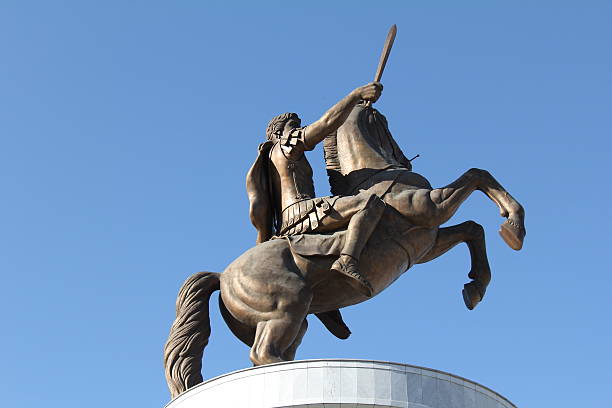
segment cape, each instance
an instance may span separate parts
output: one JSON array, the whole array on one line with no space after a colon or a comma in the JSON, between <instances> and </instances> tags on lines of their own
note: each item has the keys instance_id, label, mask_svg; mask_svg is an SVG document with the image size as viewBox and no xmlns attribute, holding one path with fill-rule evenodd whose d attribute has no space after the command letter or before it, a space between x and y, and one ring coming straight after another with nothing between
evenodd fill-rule
<instances>
[{"instance_id":1,"label":"cape","mask_svg":"<svg viewBox=\"0 0 612 408\"><path fill-rule=\"evenodd\" d=\"M274 208L274 204L269 183L269 171L268 167L270 149L274 146L274 142L270 141L266 141L259 146L257 158L247 173L246 182L246 187L250 205L249 208L249 214L251 222L257 230L258 233L256 243L258 244L269 240L274 234L275 215Z\"/></svg>"}]
</instances>

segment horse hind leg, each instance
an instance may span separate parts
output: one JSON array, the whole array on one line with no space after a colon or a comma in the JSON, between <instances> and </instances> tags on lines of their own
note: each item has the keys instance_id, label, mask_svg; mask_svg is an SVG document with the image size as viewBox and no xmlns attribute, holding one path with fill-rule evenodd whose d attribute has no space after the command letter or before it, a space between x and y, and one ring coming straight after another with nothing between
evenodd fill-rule
<instances>
[{"instance_id":1,"label":"horse hind leg","mask_svg":"<svg viewBox=\"0 0 612 408\"><path fill-rule=\"evenodd\" d=\"M282 355L283 360L288 361L294 361L297 350L307 330L308 326L307 319L304 319L296 337L293 342L285 351Z\"/></svg>"},{"instance_id":2,"label":"horse hind leg","mask_svg":"<svg viewBox=\"0 0 612 408\"><path fill-rule=\"evenodd\" d=\"M256 328L254 342L250 352L250 358L255 366L292 360L307 328L306 318L312 298L312 294L309 289L303 288L295 299L288 301L288 299L279 299L277 309L269 314L269 318L258 322Z\"/></svg>"},{"instance_id":3,"label":"horse hind leg","mask_svg":"<svg viewBox=\"0 0 612 408\"><path fill-rule=\"evenodd\" d=\"M245 344L250 347L253 345L255 336L255 327L245 324L236 319L229 311L226 306L223 300L223 294L220 294L218 298L219 308L222 316L226 324L233 334L240 340Z\"/></svg>"},{"instance_id":4,"label":"horse hind leg","mask_svg":"<svg viewBox=\"0 0 612 408\"><path fill-rule=\"evenodd\" d=\"M484 230L481 225L473 221L467 221L463 223L449 227L439 229L435 244L429 252L421 259L416 263L424 263L434 259L442 255L459 243L464 242L466 243L470 252L471 262L471 269L468 275L471 281L465 284L462 292L464 301L467 308L471 311L483 298L487 287L491 279L491 273L486 252Z\"/></svg>"},{"instance_id":5,"label":"horse hind leg","mask_svg":"<svg viewBox=\"0 0 612 408\"><path fill-rule=\"evenodd\" d=\"M300 316L285 316L280 318L259 322L256 329L255 340L250 353L250 358L255 366L274 363L291 360L295 355L297 348L306 329L304 323L305 319L305 315Z\"/></svg>"}]
</instances>

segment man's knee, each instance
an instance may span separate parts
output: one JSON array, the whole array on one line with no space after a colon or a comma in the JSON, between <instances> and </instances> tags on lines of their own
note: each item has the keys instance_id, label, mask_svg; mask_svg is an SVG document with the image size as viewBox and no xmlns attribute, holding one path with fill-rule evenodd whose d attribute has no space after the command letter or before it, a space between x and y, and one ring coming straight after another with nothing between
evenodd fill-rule
<instances>
[{"instance_id":1,"label":"man's knee","mask_svg":"<svg viewBox=\"0 0 612 408\"><path fill-rule=\"evenodd\" d=\"M376 195L365 191L353 196L345 196L337 200L329 217L325 217L335 222L334 226L341 224L344 222L348 223L351 218L360 213L367 210L368 213L382 213L386 207L386 203Z\"/></svg>"}]
</instances>

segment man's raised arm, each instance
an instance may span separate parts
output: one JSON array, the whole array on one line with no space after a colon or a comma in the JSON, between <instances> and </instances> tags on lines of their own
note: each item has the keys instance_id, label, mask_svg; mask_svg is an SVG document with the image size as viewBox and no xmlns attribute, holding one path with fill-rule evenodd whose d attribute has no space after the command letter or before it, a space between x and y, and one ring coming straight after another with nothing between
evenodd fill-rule
<instances>
[{"instance_id":1,"label":"man's raised arm","mask_svg":"<svg viewBox=\"0 0 612 408\"><path fill-rule=\"evenodd\" d=\"M383 86L377 82L373 82L355 89L340 101L332 107L318 120L306 127L305 136L305 143L311 150L317 144L330 134L336 131L345 121L356 104L362 100L374 102L380 97Z\"/></svg>"}]
</instances>

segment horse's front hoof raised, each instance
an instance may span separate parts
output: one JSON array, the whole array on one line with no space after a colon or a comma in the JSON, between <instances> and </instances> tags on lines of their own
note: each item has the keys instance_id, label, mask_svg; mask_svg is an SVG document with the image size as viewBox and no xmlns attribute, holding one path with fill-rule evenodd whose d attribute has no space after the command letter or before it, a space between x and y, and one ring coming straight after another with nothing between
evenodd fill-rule
<instances>
[{"instance_id":1,"label":"horse's front hoof raised","mask_svg":"<svg viewBox=\"0 0 612 408\"><path fill-rule=\"evenodd\" d=\"M526 233L525 228L512 221L509 219L502 224L500 228L499 233L508 246L517 251L521 249L523 245L523 241Z\"/></svg>"},{"instance_id":2,"label":"horse's front hoof raised","mask_svg":"<svg viewBox=\"0 0 612 408\"><path fill-rule=\"evenodd\" d=\"M462 293L464 302L466 306L469 310L473 310L476 306L482 299L481 293L475 282L470 282L465 284Z\"/></svg>"}]
</instances>

